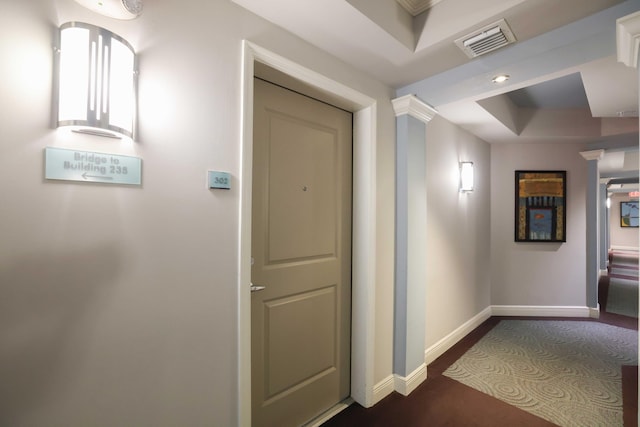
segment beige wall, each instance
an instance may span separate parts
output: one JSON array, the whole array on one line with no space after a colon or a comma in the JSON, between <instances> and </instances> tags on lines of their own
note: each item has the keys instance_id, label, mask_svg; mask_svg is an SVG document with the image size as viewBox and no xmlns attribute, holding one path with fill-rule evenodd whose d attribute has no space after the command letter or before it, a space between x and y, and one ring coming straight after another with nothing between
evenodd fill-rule
<instances>
[{"instance_id":1,"label":"beige wall","mask_svg":"<svg viewBox=\"0 0 640 427\"><path fill-rule=\"evenodd\" d=\"M116 21L93 14L71 0L0 1L0 242L0 425L95 426L232 426L237 424L238 338L237 274L241 108L241 42L245 38L377 100L377 224L375 382L391 375L392 337L394 115L390 105L392 90L225 0L146 1L144 14L136 21ZM128 39L140 54L139 142L119 142L50 128L52 38L58 25L71 19L101 25ZM143 185L139 188L43 181L43 149L51 146L138 156L143 159ZM204 184L208 169L229 171L234 178L231 191L209 191Z\"/></svg>"},{"instance_id":2,"label":"beige wall","mask_svg":"<svg viewBox=\"0 0 640 427\"><path fill-rule=\"evenodd\" d=\"M491 191L491 304L497 305L554 306L586 306L586 184L587 163L580 155L581 145L567 143L550 144L495 144L491 146ZM567 170L567 243L534 243L514 242L514 205L515 201L514 170Z\"/></svg>"},{"instance_id":3,"label":"beige wall","mask_svg":"<svg viewBox=\"0 0 640 427\"><path fill-rule=\"evenodd\" d=\"M620 202L632 200L627 193L614 193L611 197L611 206L609 212L610 248L616 248L639 249L639 236L638 228L620 227Z\"/></svg>"},{"instance_id":4,"label":"beige wall","mask_svg":"<svg viewBox=\"0 0 640 427\"><path fill-rule=\"evenodd\" d=\"M491 196L490 181L490 171L492 163L489 144L473 136L437 115L427 126L427 261L426 348L429 348L490 305L490 205ZM465 194L458 191L459 181L458 169L460 161L474 161L475 187L474 192Z\"/></svg>"}]
</instances>

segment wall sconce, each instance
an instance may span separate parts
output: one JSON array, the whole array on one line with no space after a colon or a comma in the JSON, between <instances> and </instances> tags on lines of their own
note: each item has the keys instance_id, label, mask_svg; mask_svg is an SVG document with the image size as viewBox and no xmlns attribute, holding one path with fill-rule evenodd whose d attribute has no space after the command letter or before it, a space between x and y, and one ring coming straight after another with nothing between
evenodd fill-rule
<instances>
[{"instance_id":1,"label":"wall sconce","mask_svg":"<svg viewBox=\"0 0 640 427\"><path fill-rule=\"evenodd\" d=\"M133 138L136 108L137 64L134 50L127 41L105 29L85 23L69 22L60 27L58 55L57 84L57 126L74 126L73 131L116 138L124 136Z\"/></svg>"},{"instance_id":2,"label":"wall sconce","mask_svg":"<svg viewBox=\"0 0 640 427\"><path fill-rule=\"evenodd\" d=\"M606 208L609 209L611 208L611 199L612 198L608 197L606 199Z\"/></svg>"},{"instance_id":3,"label":"wall sconce","mask_svg":"<svg viewBox=\"0 0 640 427\"><path fill-rule=\"evenodd\" d=\"M468 192L472 192L474 189L474 179L473 162L460 162L460 184L459 191L464 193Z\"/></svg>"}]
</instances>

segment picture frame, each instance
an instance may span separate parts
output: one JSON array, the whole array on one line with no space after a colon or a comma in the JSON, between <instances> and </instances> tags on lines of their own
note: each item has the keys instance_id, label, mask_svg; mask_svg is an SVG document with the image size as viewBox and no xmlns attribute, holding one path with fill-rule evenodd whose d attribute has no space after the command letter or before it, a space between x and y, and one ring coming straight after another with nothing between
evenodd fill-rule
<instances>
[{"instance_id":1,"label":"picture frame","mask_svg":"<svg viewBox=\"0 0 640 427\"><path fill-rule=\"evenodd\" d=\"M522 170L515 170L515 242L566 242L566 171Z\"/></svg>"},{"instance_id":2,"label":"picture frame","mask_svg":"<svg viewBox=\"0 0 640 427\"><path fill-rule=\"evenodd\" d=\"M620 201L620 226L623 228L638 228L640 223L638 214L639 202L637 201Z\"/></svg>"}]
</instances>

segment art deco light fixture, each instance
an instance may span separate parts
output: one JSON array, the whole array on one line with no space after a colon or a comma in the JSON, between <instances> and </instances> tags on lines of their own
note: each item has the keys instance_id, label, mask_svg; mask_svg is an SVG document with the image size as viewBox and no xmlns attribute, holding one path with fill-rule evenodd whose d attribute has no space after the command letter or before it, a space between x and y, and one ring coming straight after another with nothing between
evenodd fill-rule
<instances>
[{"instance_id":1,"label":"art deco light fixture","mask_svg":"<svg viewBox=\"0 0 640 427\"><path fill-rule=\"evenodd\" d=\"M473 162L460 162L460 182L459 191L464 193L468 192L472 192L474 189L474 169Z\"/></svg>"},{"instance_id":2,"label":"art deco light fixture","mask_svg":"<svg viewBox=\"0 0 640 427\"><path fill-rule=\"evenodd\" d=\"M57 80L57 126L74 126L74 131L117 138L124 136L133 138L136 112L137 64L135 52L129 43L119 36L105 29L90 24L75 22L69 22L60 27L58 55Z\"/></svg>"}]
</instances>

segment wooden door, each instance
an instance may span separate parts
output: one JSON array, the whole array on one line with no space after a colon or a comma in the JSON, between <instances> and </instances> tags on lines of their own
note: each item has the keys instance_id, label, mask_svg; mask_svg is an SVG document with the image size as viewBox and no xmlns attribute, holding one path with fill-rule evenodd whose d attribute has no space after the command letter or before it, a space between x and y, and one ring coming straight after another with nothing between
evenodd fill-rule
<instances>
[{"instance_id":1,"label":"wooden door","mask_svg":"<svg viewBox=\"0 0 640 427\"><path fill-rule=\"evenodd\" d=\"M252 293L252 425L274 427L298 426L327 410L350 395L351 230L352 114L337 108L261 80L255 79L252 223L252 283L255 289Z\"/></svg>"}]
</instances>

